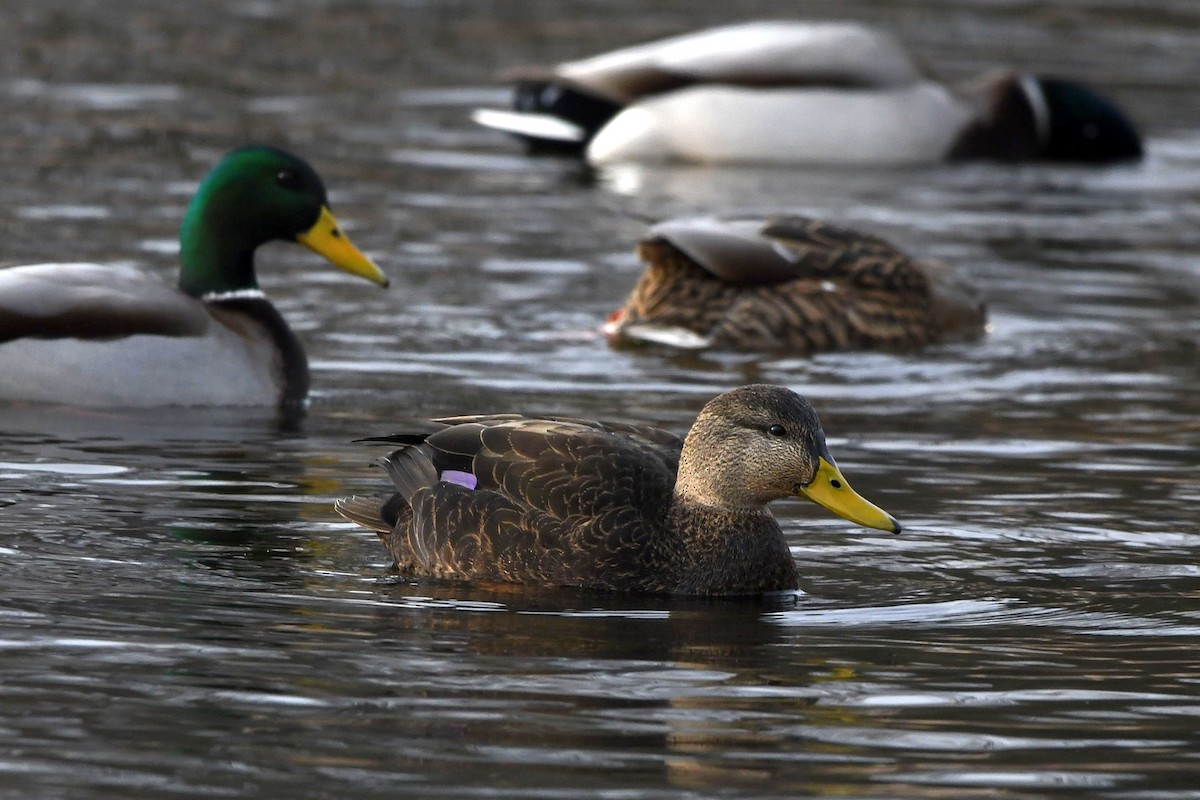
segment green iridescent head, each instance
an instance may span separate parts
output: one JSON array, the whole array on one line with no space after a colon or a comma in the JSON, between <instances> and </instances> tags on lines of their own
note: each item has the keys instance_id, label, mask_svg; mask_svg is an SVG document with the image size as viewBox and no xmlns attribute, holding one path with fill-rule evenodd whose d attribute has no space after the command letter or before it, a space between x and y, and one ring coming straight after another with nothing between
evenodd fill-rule
<instances>
[{"instance_id":1,"label":"green iridescent head","mask_svg":"<svg viewBox=\"0 0 1200 800\"><path fill-rule=\"evenodd\" d=\"M347 240L330 212L324 183L308 163L296 156L273 147L255 146L237 149L227 154L204 179L190 202L181 227L181 290L198 297L258 288L254 268L254 251L261 245L274 240L297 241L325 257L339 268L386 286L386 276Z\"/></svg>"}]
</instances>

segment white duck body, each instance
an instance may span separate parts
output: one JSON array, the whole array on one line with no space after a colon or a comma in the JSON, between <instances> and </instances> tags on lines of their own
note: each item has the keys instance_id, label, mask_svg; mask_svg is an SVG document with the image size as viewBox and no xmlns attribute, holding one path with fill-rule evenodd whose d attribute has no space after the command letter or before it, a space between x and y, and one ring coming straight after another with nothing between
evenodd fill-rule
<instances>
[{"instance_id":1,"label":"white duck body","mask_svg":"<svg viewBox=\"0 0 1200 800\"><path fill-rule=\"evenodd\" d=\"M587 161L598 166L629 161L647 162L677 160L704 163L742 162L900 165L924 163L943 159L955 144L960 130L973 118L970 109L939 84L927 81L894 88L849 91L826 88L749 88L719 85L699 85L644 100L625 109L599 131L587 149Z\"/></svg>"},{"instance_id":2,"label":"white duck body","mask_svg":"<svg viewBox=\"0 0 1200 800\"><path fill-rule=\"evenodd\" d=\"M76 263L27 265L0 270L0 399L94 407L145 407L175 405L264 406L277 405L285 394L285 376L298 365L285 365L283 360L294 356L271 322L280 318L258 290L248 290L226 300L202 301L189 296L154 276L129 266ZM271 309L263 317L223 306L227 304ZM44 334L10 337L14 328L23 333L33 325ZM307 381L301 349L299 365Z\"/></svg>"},{"instance_id":3,"label":"white duck body","mask_svg":"<svg viewBox=\"0 0 1200 800\"><path fill-rule=\"evenodd\" d=\"M591 164L680 160L704 163L734 162L911 164L941 159L950 151L960 130L971 121L974 112L939 83L924 79L901 44L889 33L855 24L776 21L726 26L624 49L559 66L556 74L631 104L609 121L590 142L585 156ZM651 76L687 76L693 85L639 97L635 90L654 84Z\"/></svg>"}]
</instances>

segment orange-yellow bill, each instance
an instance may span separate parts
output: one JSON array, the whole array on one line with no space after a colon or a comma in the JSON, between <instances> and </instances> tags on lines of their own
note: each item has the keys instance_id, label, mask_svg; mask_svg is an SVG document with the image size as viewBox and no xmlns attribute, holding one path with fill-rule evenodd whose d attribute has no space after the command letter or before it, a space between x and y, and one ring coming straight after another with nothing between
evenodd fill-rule
<instances>
[{"instance_id":1,"label":"orange-yellow bill","mask_svg":"<svg viewBox=\"0 0 1200 800\"><path fill-rule=\"evenodd\" d=\"M388 278L376 264L352 244L340 227L336 219L327 207L322 206L319 218L309 230L297 236L297 241L325 258L337 267L351 274L364 278L384 287L388 286Z\"/></svg>"},{"instance_id":2,"label":"orange-yellow bill","mask_svg":"<svg viewBox=\"0 0 1200 800\"><path fill-rule=\"evenodd\" d=\"M836 465L821 457L816 477L808 486L799 487L799 494L846 519L866 527L899 533L902 528L895 518L859 495L851 488Z\"/></svg>"}]
</instances>

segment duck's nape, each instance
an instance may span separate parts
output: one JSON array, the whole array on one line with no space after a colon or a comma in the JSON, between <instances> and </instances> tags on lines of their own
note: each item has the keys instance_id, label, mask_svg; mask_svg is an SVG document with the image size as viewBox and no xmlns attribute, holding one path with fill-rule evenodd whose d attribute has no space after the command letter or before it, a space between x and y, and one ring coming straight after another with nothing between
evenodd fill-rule
<instances>
[{"instance_id":1,"label":"duck's nape","mask_svg":"<svg viewBox=\"0 0 1200 800\"><path fill-rule=\"evenodd\" d=\"M254 267L254 251L261 245L274 240L297 241L321 255L342 270L387 287L388 281L383 272L348 240L330 211L323 181L304 160L271 146L250 146L231 151L206 175L189 204L180 229L180 289L194 297L216 296L258 288Z\"/></svg>"}]
</instances>

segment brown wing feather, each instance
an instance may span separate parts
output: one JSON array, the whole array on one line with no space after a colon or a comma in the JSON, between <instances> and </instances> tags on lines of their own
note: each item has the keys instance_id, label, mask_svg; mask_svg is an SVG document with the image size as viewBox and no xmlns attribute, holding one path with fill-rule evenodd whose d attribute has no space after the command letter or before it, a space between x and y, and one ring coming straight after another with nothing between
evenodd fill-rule
<instances>
[{"instance_id":1,"label":"brown wing feather","mask_svg":"<svg viewBox=\"0 0 1200 800\"><path fill-rule=\"evenodd\" d=\"M479 484L473 489L445 481L429 480L410 494L411 515L399 513L395 530L383 537L401 569L412 573L468 579L575 584L629 588L630 574L648 568L641 559L620 555L662 524L674 482L679 450L679 438L650 427L569 420L505 417L471 417L426 437L424 443L397 450L388 460L427 458L436 470L462 469L466 456ZM362 515L360 503L342 503L338 510L357 522ZM405 470L408 479L420 470Z\"/></svg>"},{"instance_id":2,"label":"brown wing feather","mask_svg":"<svg viewBox=\"0 0 1200 800\"><path fill-rule=\"evenodd\" d=\"M888 263L901 270L911 263L909 257L886 240L869 234L836 226L821 220L795 215L784 215L771 218L724 219L706 218L673 220L654 226L645 241L662 240L672 245L714 276L731 285L742 286L780 283L800 278L827 279L848 276L865 260Z\"/></svg>"}]
</instances>

